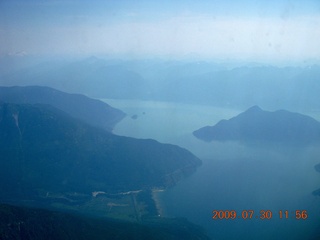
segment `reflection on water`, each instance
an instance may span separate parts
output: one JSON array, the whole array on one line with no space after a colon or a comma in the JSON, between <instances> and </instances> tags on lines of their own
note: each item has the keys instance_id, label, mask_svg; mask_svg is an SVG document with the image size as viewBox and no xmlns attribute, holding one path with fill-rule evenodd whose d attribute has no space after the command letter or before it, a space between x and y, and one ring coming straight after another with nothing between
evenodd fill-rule
<instances>
[{"instance_id":1,"label":"reflection on water","mask_svg":"<svg viewBox=\"0 0 320 240\"><path fill-rule=\"evenodd\" d=\"M314 165L320 162L320 146L294 147L280 145L256 146L232 142L220 143L216 142L206 143L196 139L192 135L192 131L207 125L213 125L222 119L227 119L236 115L242 111L238 110L215 108L206 106L140 101L108 100L107 102L113 106L121 109L129 115L115 127L114 134L143 138L153 138L161 142L177 144L188 149L203 160L203 164L194 175L178 183L175 187L163 192L157 193L165 204L164 212L169 216L186 217L191 221L204 227L214 239L309 239L314 235L320 224L320 199L311 195L312 191L320 187L320 174L315 171ZM251 209L255 211L252 219L243 220L241 217L233 220L212 220L212 210L236 210L240 217L242 211ZM261 210L271 210L273 215L268 221L259 219ZM308 215L306 220L296 220L296 210L306 210ZM288 211L288 219L284 218L280 219L279 210ZM135 120L130 117L134 114L138 115Z\"/></svg>"}]
</instances>

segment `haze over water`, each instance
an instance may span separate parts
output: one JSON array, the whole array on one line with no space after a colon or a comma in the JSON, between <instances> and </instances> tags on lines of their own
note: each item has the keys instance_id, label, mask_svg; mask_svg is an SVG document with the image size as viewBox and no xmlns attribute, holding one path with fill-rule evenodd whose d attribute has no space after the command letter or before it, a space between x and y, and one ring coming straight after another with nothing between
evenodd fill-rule
<instances>
[{"instance_id":1,"label":"haze over water","mask_svg":"<svg viewBox=\"0 0 320 240\"><path fill-rule=\"evenodd\" d=\"M177 144L188 149L203 160L203 165L190 177L180 182L174 187L158 194L163 202L163 212L172 217L184 217L204 227L213 239L312 239L319 225L320 205L320 200L311 194L319 185L320 175L314 170L314 165L319 163L320 151L318 146L295 147L276 145L264 146L260 145L252 146L237 142L227 142L223 143L215 142L207 143L199 140L192 136L192 132L202 126L213 125L221 119L228 119L238 114L240 110L219 108L197 105L178 104L165 102L112 100L107 100L110 104L126 112L128 116L116 126L113 133L139 138L153 138L161 142ZM253 218L245 220L238 218L231 220L212 220L212 210L236 210L239 217L243 210L255 210ZM306 220L295 220L295 210L307 210L308 216ZM260 210L270 210L273 214L271 220L260 220ZM289 218L280 219L279 211L288 210ZM133 114L137 114L137 119L130 118Z\"/></svg>"},{"instance_id":2,"label":"haze over water","mask_svg":"<svg viewBox=\"0 0 320 240\"><path fill-rule=\"evenodd\" d=\"M315 109L311 116L320 121L318 98L318 77L320 58L320 2L316 0L271 0L267 1L237 0L163 1L141 0L102 1L0 0L0 85L37 85L54 87L62 91L85 94L91 97L124 98L130 93L136 99L152 99L140 84L147 82L154 95L159 95L163 101L186 100L192 95L204 102L218 106L222 97L224 105L234 96L233 103L243 100L244 105L252 99L272 102L272 106L293 106L300 105L300 109ZM194 130L234 116L247 109L230 109L179 103L106 99L107 103L126 112L128 116L119 123L114 130L115 134L139 138L152 138L164 143L176 144L189 150L203 160L203 164L194 175L180 182L173 188L163 192L164 210L168 216L182 216L204 227L214 239L309 239L320 224L320 203L318 198L311 195L312 191L319 188L320 176L314 169L314 165L320 162L320 146L293 147L274 144L270 146L248 145L238 142L220 142L204 143L191 135ZM211 220L213 209L222 210L233 210L254 209L257 213L261 210L272 210L275 216L270 220ZM206 61L229 66L226 72L216 75L210 64L209 69L186 73L176 65L188 63L196 69L197 63ZM215 98L205 99L212 96L210 87L204 86L205 91L193 92L193 87L202 86L199 79L210 84L216 80L222 84L216 86ZM273 82L266 91L253 73L252 80L247 78L248 69L256 70L265 82ZM295 210L308 210L308 220L296 220L291 218ZM228 78L234 67L241 67L239 79ZM288 210L290 218L279 220L277 215L279 210ZM261 96L252 89L253 85L263 92ZM179 73L170 77L172 68ZM176 89L184 89L177 95ZM271 65L281 68L267 68ZM189 85L185 85L185 80L189 80ZM228 93L218 89L227 89Z\"/></svg>"}]
</instances>

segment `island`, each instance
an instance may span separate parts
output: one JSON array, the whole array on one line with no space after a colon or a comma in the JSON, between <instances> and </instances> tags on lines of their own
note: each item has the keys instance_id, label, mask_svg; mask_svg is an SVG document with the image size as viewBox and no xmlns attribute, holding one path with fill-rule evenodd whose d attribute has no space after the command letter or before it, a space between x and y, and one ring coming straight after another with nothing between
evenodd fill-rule
<instances>
[{"instance_id":1,"label":"island","mask_svg":"<svg viewBox=\"0 0 320 240\"><path fill-rule=\"evenodd\" d=\"M272 112L262 110L259 106L253 106L244 112L228 120L221 120L216 125L203 127L193 132L194 136L204 141L243 141L248 142L252 141L273 142L304 144L308 144L316 142L320 142L320 122L308 116L302 114L290 112L285 110L279 110Z\"/></svg>"}]
</instances>

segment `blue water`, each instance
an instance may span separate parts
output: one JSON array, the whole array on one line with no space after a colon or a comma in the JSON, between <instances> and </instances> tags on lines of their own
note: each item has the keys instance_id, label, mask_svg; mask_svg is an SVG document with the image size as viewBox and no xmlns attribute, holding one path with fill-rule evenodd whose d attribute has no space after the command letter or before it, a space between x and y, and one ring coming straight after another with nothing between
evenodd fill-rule
<instances>
[{"instance_id":1,"label":"blue water","mask_svg":"<svg viewBox=\"0 0 320 240\"><path fill-rule=\"evenodd\" d=\"M307 165L295 163L291 167L287 159L279 163L279 159L248 159L211 160L205 161L203 165L198 172L175 187L166 191L162 196L166 206L166 211L172 216L186 217L190 220L204 227L214 239L308 239L307 236L317 229L320 214L319 207L319 200L310 194L313 189L319 187L319 181L318 176L312 173L312 167L310 171L310 176L303 172L307 172ZM235 210L240 217L233 220L212 220L212 210ZM308 220L295 220L295 210L307 210ZM270 210L274 214L270 220L260 220L260 210ZM241 219L242 210L254 210L253 218L245 220ZM288 210L289 219L280 219L279 210Z\"/></svg>"},{"instance_id":2,"label":"blue water","mask_svg":"<svg viewBox=\"0 0 320 240\"><path fill-rule=\"evenodd\" d=\"M190 221L202 226L213 239L313 239L320 226L320 199L310 194L314 190L320 188L320 174L314 170L314 165L320 162L320 146L301 147L301 148L276 145L270 146L250 146L237 142L218 143L220 142L206 143L192 137L192 131L207 125L213 125L222 119L227 119L236 115L244 110L215 108L214 107L160 102L120 100L106 100L109 104L122 110L129 115L115 127L114 132L119 135L141 138L152 138L164 143L173 143L186 148L202 159L203 165L190 177L180 182L174 187L159 194L163 202L163 211L167 217L187 217ZM212 220L212 210L235 210L240 217L233 220L220 219ZM260 210L270 210L273 214L270 220L260 220ZM252 219L242 220L241 215L243 210L255 210ZM306 210L308 217L304 220L295 218L297 210ZM279 210L288 211L288 219L279 217ZM134 114L139 117L135 120L130 117Z\"/></svg>"}]
</instances>

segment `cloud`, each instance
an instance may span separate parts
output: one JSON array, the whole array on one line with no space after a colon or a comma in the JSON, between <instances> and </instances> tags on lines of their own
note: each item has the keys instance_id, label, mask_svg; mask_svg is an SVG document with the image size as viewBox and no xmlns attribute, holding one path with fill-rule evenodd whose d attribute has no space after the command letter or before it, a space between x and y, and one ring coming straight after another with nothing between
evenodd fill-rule
<instances>
[{"instance_id":1,"label":"cloud","mask_svg":"<svg viewBox=\"0 0 320 240\"><path fill-rule=\"evenodd\" d=\"M9 52L8 55L10 56L14 56L23 57L28 55L29 54L25 51L20 51L18 52Z\"/></svg>"},{"instance_id":2,"label":"cloud","mask_svg":"<svg viewBox=\"0 0 320 240\"><path fill-rule=\"evenodd\" d=\"M81 24L57 25L50 28L36 28L28 31L17 29L10 31L15 31L12 35L17 49L27 49L28 52L62 54L66 53L71 54L75 53L94 54L98 53L115 54L127 54L140 56L151 55L182 57L191 53L207 58L244 58L261 59L265 58L272 59L306 59L320 56L320 17L304 16L292 18L266 18L253 17L249 18L223 17L213 17L209 15L192 15L191 13L164 19L149 21L111 21L100 19L99 25L91 22L81 22Z\"/></svg>"},{"instance_id":3,"label":"cloud","mask_svg":"<svg viewBox=\"0 0 320 240\"><path fill-rule=\"evenodd\" d=\"M320 52L320 18L300 18L288 20L265 18L243 19L225 18L227 19L218 19L203 17L190 17L186 18L174 18L160 22L126 23L117 24L100 29L87 29L91 36L91 41L98 43L100 49L106 51L133 52L137 54L165 54L182 55L194 52L207 57L260 57L289 58L312 57L319 56Z\"/></svg>"}]
</instances>

